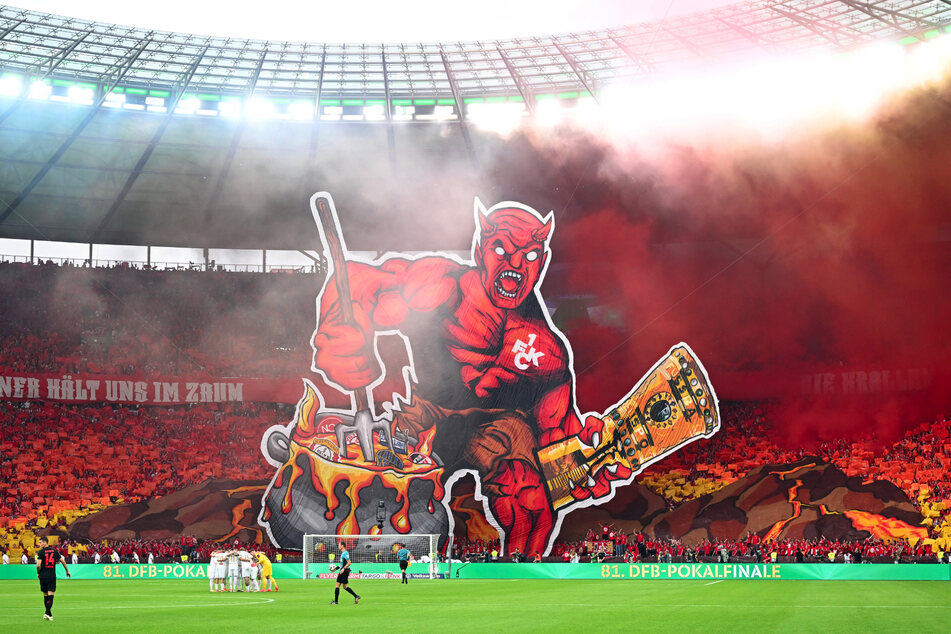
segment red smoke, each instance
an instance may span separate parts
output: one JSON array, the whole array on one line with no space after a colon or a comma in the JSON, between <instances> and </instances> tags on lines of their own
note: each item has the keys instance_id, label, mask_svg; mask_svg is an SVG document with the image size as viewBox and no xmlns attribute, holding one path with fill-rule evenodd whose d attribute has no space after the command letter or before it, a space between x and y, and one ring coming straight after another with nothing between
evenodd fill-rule
<instances>
[{"instance_id":1,"label":"red smoke","mask_svg":"<svg viewBox=\"0 0 951 634\"><path fill-rule=\"evenodd\" d=\"M947 242L951 234L951 108L940 94L923 92L906 96L872 121L854 126L817 124L779 143L733 138L725 134L647 148L564 131L555 134L525 133L490 170L504 197L527 201L545 212L547 202L556 212L552 266L544 286L545 295L588 296L588 310L616 316L615 326L598 326L582 319L565 325L575 353L581 410L601 409L617 400L671 345L685 340L699 356L721 398L778 398L769 415L790 442L873 430L884 440L911 424L948 412L951 390L944 370L951 346L948 329L951 312L951 259Z\"/></svg>"}]
</instances>

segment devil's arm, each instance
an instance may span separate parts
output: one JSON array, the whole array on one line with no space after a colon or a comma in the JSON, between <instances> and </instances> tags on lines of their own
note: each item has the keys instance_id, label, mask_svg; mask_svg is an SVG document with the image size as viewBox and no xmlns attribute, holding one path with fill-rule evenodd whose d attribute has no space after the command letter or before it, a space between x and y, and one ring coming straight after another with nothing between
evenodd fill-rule
<instances>
[{"instance_id":1,"label":"devil's arm","mask_svg":"<svg viewBox=\"0 0 951 634\"><path fill-rule=\"evenodd\" d=\"M565 381L560 382L544 393L537 403L535 409L535 417L540 430L539 445L544 446L573 435L582 435L584 440L590 444L590 436L601 431L602 422L595 416L584 417L578 413L574 400L573 387L570 374Z\"/></svg>"},{"instance_id":2,"label":"devil's arm","mask_svg":"<svg viewBox=\"0 0 951 634\"><path fill-rule=\"evenodd\" d=\"M350 389L366 386L378 377L381 370L372 350L373 334L378 331L400 329L412 312L430 311L442 304L457 286L453 277L449 274L452 266L459 267L457 263L434 257L415 260L391 258L377 265L358 262L348 262L347 267L354 321L348 324L343 318L335 279L328 280L321 298L318 326L314 336L314 366L325 373L331 381Z\"/></svg>"}]
</instances>

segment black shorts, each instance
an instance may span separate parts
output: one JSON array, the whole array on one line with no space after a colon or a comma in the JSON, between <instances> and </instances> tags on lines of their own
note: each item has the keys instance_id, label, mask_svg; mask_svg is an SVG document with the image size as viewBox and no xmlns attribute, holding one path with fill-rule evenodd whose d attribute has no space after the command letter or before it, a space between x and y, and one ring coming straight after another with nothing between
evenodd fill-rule
<instances>
[{"instance_id":1,"label":"black shorts","mask_svg":"<svg viewBox=\"0 0 951 634\"><path fill-rule=\"evenodd\" d=\"M405 571L407 569L408 565L408 561L404 560L400 560L399 562L399 566L401 570Z\"/></svg>"},{"instance_id":2,"label":"black shorts","mask_svg":"<svg viewBox=\"0 0 951 634\"><path fill-rule=\"evenodd\" d=\"M54 576L52 577L44 576L39 578L40 588L42 593L55 592L56 588L56 577Z\"/></svg>"},{"instance_id":3,"label":"black shorts","mask_svg":"<svg viewBox=\"0 0 951 634\"><path fill-rule=\"evenodd\" d=\"M342 584L347 584L350 572L350 567L343 569L337 574L336 582Z\"/></svg>"}]
</instances>

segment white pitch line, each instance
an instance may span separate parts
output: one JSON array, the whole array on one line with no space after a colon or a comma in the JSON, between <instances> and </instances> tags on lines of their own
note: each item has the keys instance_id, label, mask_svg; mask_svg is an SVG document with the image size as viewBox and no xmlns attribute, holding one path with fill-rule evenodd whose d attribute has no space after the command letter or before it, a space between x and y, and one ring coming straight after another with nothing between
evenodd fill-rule
<instances>
[{"instance_id":1,"label":"white pitch line","mask_svg":"<svg viewBox=\"0 0 951 634\"><path fill-rule=\"evenodd\" d=\"M638 603L638 607L701 608L728 608L761 610L766 609L844 609L858 609L862 608L871 609L919 609L923 608L942 609L951 609L951 605L812 605L808 604L800 605L780 605L776 604L760 605L745 604L741 605L729 604L673 604L669 603L655 604ZM413 601L415 602L372 601L376 605L408 606L406 607L425 605L462 607L473 605L467 602L459 603ZM586 606L590 607L591 603L544 603L532 602L531 607L582 607ZM487 607L504 607L510 604L501 604L485 603L480 601L479 605ZM361 604L367 597L362 596Z\"/></svg>"},{"instance_id":2,"label":"white pitch line","mask_svg":"<svg viewBox=\"0 0 951 634\"><path fill-rule=\"evenodd\" d=\"M713 585L719 583L724 580L716 580L718 581L713 581L705 584L703 585L708 586Z\"/></svg>"},{"instance_id":3,"label":"white pitch line","mask_svg":"<svg viewBox=\"0 0 951 634\"><path fill-rule=\"evenodd\" d=\"M220 603L186 604L138 605L118 606L96 606L94 609L87 606L74 606L56 607L57 611L69 610L112 609L157 609L178 608L183 607L188 608L193 607L212 608L221 606L250 605L263 605L269 603L273 603L276 599L270 598L257 601ZM5 608L4 611L15 610L27 610L34 611L36 608L19 607L17 608Z\"/></svg>"}]
</instances>

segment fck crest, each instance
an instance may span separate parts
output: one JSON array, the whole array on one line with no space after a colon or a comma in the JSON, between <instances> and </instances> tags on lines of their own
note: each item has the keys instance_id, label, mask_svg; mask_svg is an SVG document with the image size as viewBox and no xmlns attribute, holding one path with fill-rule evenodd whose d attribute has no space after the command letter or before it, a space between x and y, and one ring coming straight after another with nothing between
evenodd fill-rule
<instances>
[{"instance_id":1,"label":"fck crest","mask_svg":"<svg viewBox=\"0 0 951 634\"><path fill-rule=\"evenodd\" d=\"M544 353L535 349L533 345L536 339L536 334L533 333L529 335L527 343L518 338L512 348L512 352L515 353L514 362L515 367L520 370L526 370L532 365L539 367L539 359L544 356Z\"/></svg>"}]
</instances>

